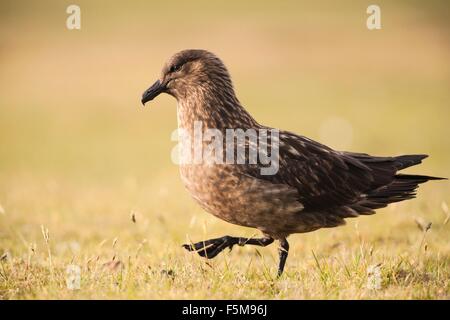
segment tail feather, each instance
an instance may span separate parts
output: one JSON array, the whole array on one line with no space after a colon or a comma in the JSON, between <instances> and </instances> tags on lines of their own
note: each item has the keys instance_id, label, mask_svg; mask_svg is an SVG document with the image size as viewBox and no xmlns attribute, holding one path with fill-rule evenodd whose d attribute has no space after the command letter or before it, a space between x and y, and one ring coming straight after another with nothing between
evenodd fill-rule
<instances>
[{"instance_id":1,"label":"tail feather","mask_svg":"<svg viewBox=\"0 0 450 320\"><path fill-rule=\"evenodd\" d=\"M413 181L411 180L418 181L418 183L422 183L426 182L430 180L447 180L447 178L438 177L422 175L402 174L396 174L395 178L399 180L408 180Z\"/></svg>"},{"instance_id":2,"label":"tail feather","mask_svg":"<svg viewBox=\"0 0 450 320\"><path fill-rule=\"evenodd\" d=\"M405 174L396 173L396 171L401 170L419 164L428 155L405 155L392 158L383 158L379 157L369 158L371 156L361 155L356 156L380 175L378 179L374 179L376 183L382 182L384 183L374 188L365 195L364 199L348 207L354 210L359 214L373 214L375 209L386 207L388 204L415 198L417 189L419 185L430 180L446 180L446 178L436 177L423 175ZM394 175L389 178L389 174L382 176L382 174L390 171L389 166L389 161ZM389 182L385 183L387 179Z\"/></svg>"},{"instance_id":3,"label":"tail feather","mask_svg":"<svg viewBox=\"0 0 450 320\"><path fill-rule=\"evenodd\" d=\"M427 158L429 156L425 154L419 154L417 155L405 155L394 157L395 161L395 165L398 171L421 163L423 159Z\"/></svg>"}]
</instances>

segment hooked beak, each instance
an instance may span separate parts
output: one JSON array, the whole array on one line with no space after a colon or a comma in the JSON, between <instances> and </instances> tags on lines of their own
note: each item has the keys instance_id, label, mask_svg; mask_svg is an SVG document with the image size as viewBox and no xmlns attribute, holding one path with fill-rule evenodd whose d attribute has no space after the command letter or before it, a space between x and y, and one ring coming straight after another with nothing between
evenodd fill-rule
<instances>
[{"instance_id":1,"label":"hooked beak","mask_svg":"<svg viewBox=\"0 0 450 320\"><path fill-rule=\"evenodd\" d=\"M154 84L143 93L141 101L144 106L145 104L145 103L152 100L156 97L161 93L165 92L166 88L158 79Z\"/></svg>"}]
</instances>

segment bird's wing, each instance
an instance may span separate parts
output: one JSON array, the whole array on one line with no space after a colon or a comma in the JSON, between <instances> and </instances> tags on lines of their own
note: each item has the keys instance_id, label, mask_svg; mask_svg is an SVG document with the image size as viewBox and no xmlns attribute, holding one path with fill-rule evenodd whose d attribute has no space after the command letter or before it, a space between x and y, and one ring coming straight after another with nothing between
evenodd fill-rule
<instances>
[{"instance_id":1,"label":"bird's wing","mask_svg":"<svg viewBox=\"0 0 450 320\"><path fill-rule=\"evenodd\" d=\"M383 169L386 173L378 177L374 176L374 170L363 161L349 153L336 151L326 146L305 137L282 131L279 136L279 168L277 173L273 175L261 175L260 166L246 166L246 174L278 184L286 184L297 189L299 199L307 211L311 212L340 207L356 203L362 199L367 191L387 182L392 178L396 170L389 166ZM369 155L359 154L362 158ZM386 158L388 162L392 158Z\"/></svg>"}]
</instances>

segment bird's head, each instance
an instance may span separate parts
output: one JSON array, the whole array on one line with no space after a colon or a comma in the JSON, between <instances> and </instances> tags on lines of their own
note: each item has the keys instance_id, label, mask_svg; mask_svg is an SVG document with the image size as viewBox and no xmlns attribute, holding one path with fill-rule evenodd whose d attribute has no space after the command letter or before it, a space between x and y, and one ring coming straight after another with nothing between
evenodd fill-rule
<instances>
[{"instance_id":1,"label":"bird's head","mask_svg":"<svg viewBox=\"0 0 450 320\"><path fill-rule=\"evenodd\" d=\"M178 100L189 98L192 95L201 92L208 92L208 90L233 90L229 74L226 68L220 59L212 53L205 50L195 50L194 49L181 51L172 56L165 64L162 70L160 78L149 88L143 93L141 101L144 104L153 99L162 93L167 93L173 96Z\"/></svg>"}]
</instances>

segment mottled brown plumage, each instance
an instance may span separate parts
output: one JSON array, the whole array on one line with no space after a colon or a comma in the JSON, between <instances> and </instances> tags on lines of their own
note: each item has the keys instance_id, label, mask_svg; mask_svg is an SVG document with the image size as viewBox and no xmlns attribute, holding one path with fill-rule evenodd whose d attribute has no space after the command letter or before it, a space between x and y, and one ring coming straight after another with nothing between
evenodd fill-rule
<instances>
[{"instance_id":1,"label":"mottled brown plumage","mask_svg":"<svg viewBox=\"0 0 450 320\"><path fill-rule=\"evenodd\" d=\"M225 248L245 244L266 246L276 239L280 241L280 255L279 276L283 270L289 247L286 238L289 234L309 232L322 228L336 227L345 223L344 219L364 214L373 214L375 209L384 207L390 203L413 198L418 184L437 178L425 176L397 174L397 171L419 163L427 155L409 155L394 157L375 157L365 154L336 151L326 146L299 135L285 131L279 131L279 171L273 175L261 175L259 164L181 164L180 169L183 182L190 193L206 211L230 223L259 229L265 236L260 239L248 239L227 236L184 246L189 250L196 250L201 256L212 258ZM193 135L194 121L201 121L203 130L214 128L225 134L225 129L271 129L257 123L241 105L235 94L229 74L222 61L213 54L204 50L185 50L174 55L165 65L159 80L143 94L142 103L149 101L164 91L178 100L178 126ZM247 150L251 146L246 142ZM274 140L268 143L273 146Z\"/></svg>"}]
</instances>

